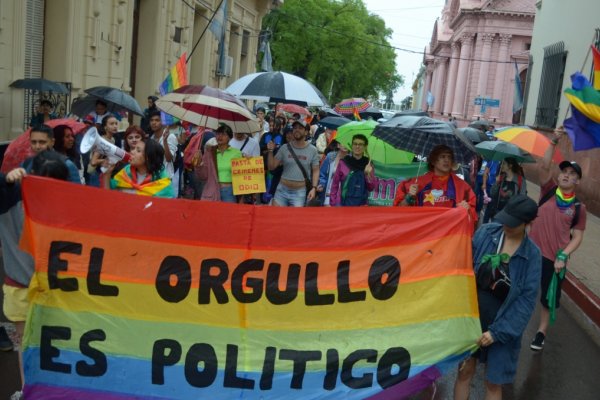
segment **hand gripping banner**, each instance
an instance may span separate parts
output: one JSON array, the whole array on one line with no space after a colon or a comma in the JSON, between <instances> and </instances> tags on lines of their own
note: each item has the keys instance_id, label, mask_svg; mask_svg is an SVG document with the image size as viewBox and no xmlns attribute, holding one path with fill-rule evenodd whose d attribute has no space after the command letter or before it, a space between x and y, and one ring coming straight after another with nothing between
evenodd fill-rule
<instances>
[{"instance_id":1,"label":"hand gripping banner","mask_svg":"<svg viewBox=\"0 0 600 400\"><path fill-rule=\"evenodd\" d=\"M363 207L359 208L307 208L299 209L151 198L96 189L29 176L22 182L26 217L21 246L33 254L37 266L30 287L31 306L26 331L24 355L27 399L232 399L402 398L423 388L472 352L481 333L472 268L470 228L465 209Z\"/></svg>"}]
</instances>

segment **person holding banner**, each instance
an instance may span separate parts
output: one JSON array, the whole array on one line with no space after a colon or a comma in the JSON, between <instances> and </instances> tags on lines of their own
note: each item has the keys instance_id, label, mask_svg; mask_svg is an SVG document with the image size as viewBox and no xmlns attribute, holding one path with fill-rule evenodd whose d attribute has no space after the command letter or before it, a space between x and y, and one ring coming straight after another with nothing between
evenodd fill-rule
<instances>
[{"instance_id":1,"label":"person holding banner","mask_svg":"<svg viewBox=\"0 0 600 400\"><path fill-rule=\"evenodd\" d=\"M114 163L103 175L104 187L128 193L148 196L159 197L173 198L173 191L170 178L164 167L164 151L161 145L152 140L138 142L131 151L131 159L130 163L116 173L112 179L110 178L115 167Z\"/></svg>"},{"instance_id":2,"label":"person holding banner","mask_svg":"<svg viewBox=\"0 0 600 400\"><path fill-rule=\"evenodd\" d=\"M351 154L346 155L339 163L333 176L333 180L331 185L330 202L330 206L361 206L367 204L369 193L373 191L377 182L374 169L368 157L365 156L365 151L368 144L368 140L366 136L362 134L355 134L352 138L352 147Z\"/></svg>"},{"instance_id":3,"label":"person holding banner","mask_svg":"<svg viewBox=\"0 0 600 400\"><path fill-rule=\"evenodd\" d=\"M420 206L443 207L462 207L466 209L473 225L477 222L476 203L476 196L469 185L452 172L455 164L452 149L445 145L438 145L433 148L427 159L428 165L428 172L421 176L409 179L399 183L393 205L398 206Z\"/></svg>"},{"instance_id":4,"label":"person holding banner","mask_svg":"<svg viewBox=\"0 0 600 400\"><path fill-rule=\"evenodd\" d=\"M29 173L23 168L16 168L6 174L0 174L0 242L3 250L2 257L5 274L3 285L3 292L4 296L3 307L4 315L15 324L17 336L15 346L19 347L19 364L21 376L21 382L24 383L24 379L21 348L21 342L23 337L25 322L29 310L28 289L34 270L34 261L30 254L24 252L19 248L19 243L23 229L24 213L21 196L21 190L20 181ZM63 156L52 150L46 149L38 153L31 161L30 173L34 175L43 176L66 181L69 177L69 171ZM21 392L16 392L11 398L20 398Z\"/></svg>"},{"instance_id":5,"label":"person holding banner","mask_svg":"<svg viewBox=\"0 0 600 400\"><path fill-rule=\"evenodd\" d=\"M512 383L515 377L522 336L534 311L541 276L542 262L541 251L527 234L527 227L536 218L538 210L537 204L524 194L512 196L507 204L496 216L497 223L484 224L477 230L473 238L473 262L476 278L480 321L483 334L478 340L479 349L471 357L460 364L454 390L454 400L468 400L470 385L478 361L486 364L485 374L486 400L502 400L502 385Z\"/></svg>"}]
</instances>

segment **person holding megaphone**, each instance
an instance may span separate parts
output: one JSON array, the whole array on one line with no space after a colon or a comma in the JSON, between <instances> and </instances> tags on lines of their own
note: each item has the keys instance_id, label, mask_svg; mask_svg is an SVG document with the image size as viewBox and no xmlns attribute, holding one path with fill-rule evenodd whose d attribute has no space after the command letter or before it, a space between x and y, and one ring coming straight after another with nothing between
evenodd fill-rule
<instances>
[{"instance_id":1,"label":"person holding megaphone","mask_svg":"<svg viewBox=\"0 0 600 400\"><path fill-rule=\"evenodd\" d=\"M87 169L88 179L88 185L93 186L100 187L100 176L103 172L100 168L108 166L105 162L108 155L94 147ZM102 118L101 131L101 138L112 145L115 145L115 135L118 131L118 120L114 115L110 114Z\"/></svg>"},{"instance_id":2,"label":"person holding megaphone","mask_svg":"<svg viewBox=\"0 0 600 400\"><path fill-rule=\"evenodd\" d=\"M110 165L103 176L104 187L129 193L148 196L172 198L174 197L173 189L171 185L171 180L164 166L164 149L159 143L153 140L140 140L131 150L129 164L122 169L111 179L111 173L115 166L115 164Z\"/></svg>"}]
</instances>

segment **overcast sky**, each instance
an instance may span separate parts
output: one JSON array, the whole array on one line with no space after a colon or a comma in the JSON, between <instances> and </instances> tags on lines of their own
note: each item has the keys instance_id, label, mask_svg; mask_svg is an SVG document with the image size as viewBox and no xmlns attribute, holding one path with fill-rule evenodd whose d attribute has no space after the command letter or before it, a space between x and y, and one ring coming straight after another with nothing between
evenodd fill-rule
<instances>
[{"instance_id":1,"label":"overcast sky","mask_svg":"<svg viewBox=\"0 0 600 400\"><path fill-rule=\"evenodd\" d=\"M423 50L430 40L436 18L440 17L445 0L403 0L399 1L381 0L363 0L370 13L379 15L385 22L387 27L394 31L389 43L394 47L417 52L416 54L396 49L397 72L405 77L405 85L395 93L394 101L397 105L401 100L412 93L411 86L419 70L423 57Z\"/></svg>"}]
</instances>

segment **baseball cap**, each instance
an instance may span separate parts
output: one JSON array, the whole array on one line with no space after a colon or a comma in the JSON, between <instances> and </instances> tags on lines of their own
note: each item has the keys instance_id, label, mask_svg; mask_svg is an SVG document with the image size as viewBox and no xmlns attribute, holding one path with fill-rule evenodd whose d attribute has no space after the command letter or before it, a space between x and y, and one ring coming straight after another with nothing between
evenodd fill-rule
<instances>
[{"instance_id":1,"label":"baseball cap","mask_svg":"<svg viewBox=\"0 0 600 400\"><path fill-rule=\"evenodd\" d=\"M535 201L528 197L527 195L520 194L512 197L509 200L502 210L495 216L494 220L511 228L514 228L522 224L526 224L534 220L537 216L538 207Z\"/></svg>"},{"instance_id":2,"label":"baseball cap","mask_svg":"<svg viewBox=\"0 0 600 400\"><path fill-rule=\"evenodd\" d=\"M582 170L580 166L574 161L563 161L559 164L559 168L562 172L562 170L568 167L570 167L574 169L578 175L581 180L582 176Z\"/></svg>"},{"instance_id":3,"label":"baseball cap","mask_svg":"<svg viewBox=\"0 0 600 400\"><path fill-rule=\"evenodd\" d=\"M295 124L299 124L303 127L306 128L307 124L304 120L301 119L295 120L292 124L293 127Z\"/></svg>"}]
</instances>

